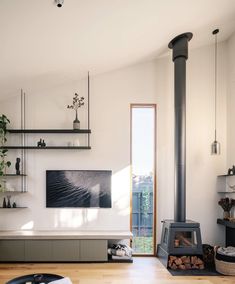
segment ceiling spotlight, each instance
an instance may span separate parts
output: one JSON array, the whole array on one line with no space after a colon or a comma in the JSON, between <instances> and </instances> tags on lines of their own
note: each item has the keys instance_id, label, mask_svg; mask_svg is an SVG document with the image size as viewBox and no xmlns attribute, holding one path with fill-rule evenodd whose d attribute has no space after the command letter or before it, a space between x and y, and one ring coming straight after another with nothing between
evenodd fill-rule
<instances>
[{"instance_id":1,"label":"ceiling spotlight","mask_svg":"<svg viewBox=\"0 0 235 284\"><path fill-rule=\"evenodd\" d=\"M64 0L57 0L55 1L57 5L57 7L59 7L59 8L63 6Z\"/></svg>"}]
</instances>

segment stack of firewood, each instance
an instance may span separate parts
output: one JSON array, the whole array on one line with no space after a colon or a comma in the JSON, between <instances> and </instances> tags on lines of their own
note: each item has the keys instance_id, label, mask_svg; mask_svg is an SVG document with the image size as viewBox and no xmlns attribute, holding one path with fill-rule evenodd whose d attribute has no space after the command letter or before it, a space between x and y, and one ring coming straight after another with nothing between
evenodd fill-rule
<instances>
[{"instance_id":1,"label":"stack of firewood","mask_svg":"<svg viewBox=\"0 0 235 284\"><path fill-rule=\"evenodd\" d=\"M195 269L204 269L204 263L199 257L195 256L183 256L179 257L173 256L169 256L168 267L175 270L178 269L184 270Z\"/></svg>"}]
</instances>

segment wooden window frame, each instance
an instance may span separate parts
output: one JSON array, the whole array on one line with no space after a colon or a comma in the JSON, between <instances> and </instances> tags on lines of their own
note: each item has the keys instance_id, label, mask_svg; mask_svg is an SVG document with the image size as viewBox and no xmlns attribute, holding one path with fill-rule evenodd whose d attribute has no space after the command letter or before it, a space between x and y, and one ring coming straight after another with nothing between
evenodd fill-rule
<instances>
[{"instance_id":1,"label":"wooden window frame","mask_svg":"<svg viewBox=\"0 0 235 284\"><path fill-rule=\"evenodd\" d=\"M142 103L140 104L130 104L130 229L132 232L132 112L133 108L152 108L154 111L154 147L153 151L154 153L153 174L153 183L154 181L153 190L153 202L154 200L153 209L153 253L151 254L134 254L134 256L156 256L156 238L157 240L156 234L157 220L156 216L157 208L157 195L156 174L156 139L157 141L156 132L157 134L156 128L157 122L156 124L157 118L157 104L148 104ZM132 245L132 239L131 241L131 247Z\"/></svg>"}]
</instances>

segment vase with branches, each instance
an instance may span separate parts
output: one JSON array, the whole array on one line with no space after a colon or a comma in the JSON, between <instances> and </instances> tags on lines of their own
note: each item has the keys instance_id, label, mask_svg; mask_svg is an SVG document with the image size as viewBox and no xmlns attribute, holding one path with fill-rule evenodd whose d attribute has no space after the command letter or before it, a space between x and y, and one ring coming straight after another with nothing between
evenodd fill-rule
<instances>
[{"instance_id":1,"label":"vase with branches","mask_svg":"<svg viewBox=\"0 0 235 284\"><path fill-rule=\"evenodd\" d=\"M235 206L235 199L230 199L227 197L225 198L221 198L218 203L223 209L224 211L224 219L229 219L230 217L230 212L233 206Z\"/></svg>"},{"instance_id":2,"label":"vase with branches","mask_svg":"<svg viewBox=\"0 0 235 284\"><path fill-rule=\"evenodd\" d=\"M7 117L6 115L2 114L0 117L0 175L1 179L0 186L0 191L4 191L5 189L5 185L6 181L2 178L6 173L6 168L10 167L11 166L11 162L7 160L7 154L8 150L4 148L5 144L7 141L7 136L6 138L7 130L7 126L9 125L10 121Z\"/></svg>"},{"instance_id":3,"label":"vase with branches","mask_svg":"<svg viewBox=\"0 0 235 284\"><path fill-rule=\"evenodd\" d=\"M74 121L73 122L73 129L80 129L80 121L78 119L78 109L82 106L84 105L84 97L80 97L76 92L74 98L73 96L73 101L72 105L68 105L67 108L75 110L76 116Z\"/></svg>"}]
</instances>

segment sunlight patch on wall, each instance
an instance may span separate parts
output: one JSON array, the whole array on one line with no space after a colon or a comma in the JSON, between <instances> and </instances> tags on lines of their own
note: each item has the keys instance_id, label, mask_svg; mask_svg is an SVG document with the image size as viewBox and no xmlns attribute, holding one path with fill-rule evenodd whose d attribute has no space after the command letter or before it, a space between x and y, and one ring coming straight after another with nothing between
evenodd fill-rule
<instances>
[{"instance_id":1,"label":"sunlight patch on wall","mask_svg":"<svg viewBox=\"0 0 235 284\"><path fill-rule=\"evenodd\" d=\"M130 211L130 198L129 200L130 192L130 166L128 166L113 174L112 181L112 194L113 206L117 208L119 210L118 214L124 216L129 215Z\"/></svg>"},{"instance_id":2,"label":"sunlight patch on wall","mask_svg":"<svg viewBox=\"0 0 235 284\"><path fill-rule=\"evenodd\" d=\"M34 228L34 221L31 221L27 223L23 225L22 225L20 229L23 230L29 230Z\"/></svg>"},{"instance_id":3,"label":"sunlight patch on wall","mask_svg":"<svg viewBox=\"0 0 235 284\"><path fill-rule=\"evenodd\" d=\"M66 209L58 210L57 214L55 214L55 228L59 227L63 227L76 228L80 227L96 220L97 220L98 214L98 210L100 209L82 208L78 208L74 209Z\"/></svg>"}]
</instances>

